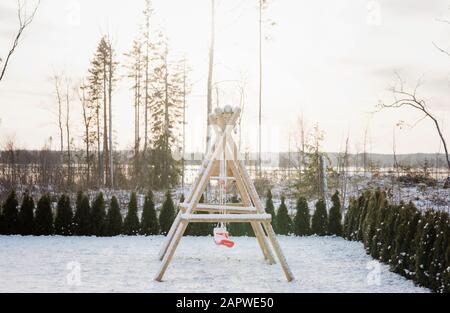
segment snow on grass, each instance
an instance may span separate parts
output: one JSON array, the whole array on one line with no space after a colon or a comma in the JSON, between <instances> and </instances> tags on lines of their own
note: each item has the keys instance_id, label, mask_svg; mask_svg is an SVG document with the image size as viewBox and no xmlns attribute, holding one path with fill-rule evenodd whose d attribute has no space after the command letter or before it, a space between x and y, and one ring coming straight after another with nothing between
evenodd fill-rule
<instances>
[{"instance_id":1,"label":"snow on grass","mask_svg":"<svg viewBox=\"0 0 450 313\"><path fill-rule=\"evenodd\" d=\"M157 255L164 238L160 236L146 237L119 237L107 238L85 237L38 237L0 236L0 292L428 292L427 289L417 287L410 281L389 271L388 267L373 260L365 254L362 244L332 237L279 237L280 243L296 278L295 282L287 283L279 265L269 265L265 264L255 238L241 237L235 238L236 248L230 249L215 245L211 237L184 237L161 284L152 280L160 265ZM78 265L80 270L77 276Z\"/></svg>"}]
</instances>

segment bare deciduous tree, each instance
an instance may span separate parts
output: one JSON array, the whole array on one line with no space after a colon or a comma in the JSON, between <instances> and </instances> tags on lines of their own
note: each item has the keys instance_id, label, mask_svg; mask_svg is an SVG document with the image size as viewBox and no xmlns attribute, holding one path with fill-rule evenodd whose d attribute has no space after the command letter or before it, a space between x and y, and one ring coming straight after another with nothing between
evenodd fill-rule
<instances>
[{"instance_id":1,"label":"bare deciduous tree","mask_svg":"<svg viewBox=\"0 0 450 313\"><path fill-rule=\"evenodd\" d=\"M14 40L5 60L2 65L2 59L0 58L1 71L0 74L0 81L2 80L5 74L11 57L17 47L19 43L20 38L26 28L30 25L34 18L40 3L40 0L37 3L31 12L31 14L28 14L26 8L26 1L25 4L20 0L17 1L18 6L17 11L19 26L18 30L14 38Z\"/></svg>"},{"instance_id":2,"label":"bare deciduous tree","mask_svg":"<svg viewBox=\"0 0 450 313\"><path fill-rule=\"evenodd\" d=\"M185 179L185 155L186 127L187 122L186 119L186 100L187 96L191 91L191 87L187 80L188 80L188 73L191 69L189 65L187 65L187 61L185 56L182 61L182 100L183 104L182 123L182 175L182 186L184 189Z\"/></svg>"},{"instance_id":3,"label":"bare deciduous tree","mask_svg":"<svg viewBox=\"0 0 450 313\"><path fill-rule=\"evenodd\" d=\"M109 111L108 115L109 119L109 186L114 188L114 177L113 154L113 128L112 107L112 100L113 84L116 82L115 73L118 62L113 61L114 54L114 50L112 46L113 45L112 40L108 37L108 58L109 56L108 63L108 95Z\"/></svg>"},{"instance_id":4,"label":"bare deciduous tree","mask_svg":"<svg viewBox=\"0 0 450 313\"><path fill-rule=\"evenodd\" d=\"M61 77L60 75L55 73L53 77L54 84L56 96L57 98L58 111L57 115L58 119L58 122L57 122L60 135L60 149L61 155L62 157L64 145L63 133L62 116L62 95L60 87L61 81Z\"/></svg>"},{"instance_id":5,"label":"bare deciduous tree","mask_svg":"<svg viewBox=\"0 0 450 313\"><path fill-rule=\"evenodd\" d=\"M68 172L67 181L69 186L71 185L72 181L72 167L71 165L72 161L71 148L70 127L70 96L71 98L70 91L70 80L66 77L65 82L66 80L66 91L65 96L66 104L66 108L65 125L66 129L67 151L67 168Z\"/></svg>"},{"instance_id":6,"label":"bare deciduous tree","mask_svg":"<svg viewBox=\"0 0 450 313\"><path fill-rule=\"evenodd\" d=\"M258 21L259 31L259 80L258 103L258 151L257 170L257 174L260 179L261 177L261 154L262 136L262 132L261 128L262 124L262 77L263 73L262 56L262 14L264 5L266 4L266 0L259 0L259 17Z\"/></svg>"},{"instance_id":7,"label":"bare deciduous tree","mask_svg":"<svg viewBox=\"0 0 450 313\"><path fill-rule=\"evenodd\" d=\"M87 172L86 177L86 183L89 188L90 184L91 160L90 153L90 145L93 144L95 138L94 138L92 130L91 131L92 123L95 118L95 108L96 110L95 100L93 101L86 96L86 90L88 87L83 81L77 89L78 93L78 97L80 101L82 109L82 115L84 127L84 137L83 139L85 143L86 155Z\"/></svg>"},{"instance_id":8,"label":"bare deciduous tree","mask_svg":"<svg viewBox=\"0 0 450 313\"><path fill-rule=\"evenodd\" d=\"M239 117L238 124L239 133L238 146L239 150L241 150L242 142L242 119L244 114L246 95L246 88L247 82L246 77L242 76L241 77L237 83L237 87L239 91L239 106L241 110L241 113Z\"/></svg>"},{"instance_id":9,"label":"bare deciduous tree","mask_svg":"<svg viewBox=\"0 0 450 313\"><path fill-rule=\"evenodd\" d=\"M133 82L132 89L134 93L134 147L134 173L136 184L140 171L140 154L139 156L140 148L140 123L142 90L143 66L145 61L142 55L142 43L138 40L134 40L132 49L124 55L129 59L124 65L127 68L128 76ZM144 101L144 111L149 111L148 108L145 104L148 101ZM144 117L144 124L148 123ZM144 155L146 150L144 141ZM147 94L143 96L147 99ZM143 131L147 134L147 130ZM145 142L148 139L144 139ZM147 112L144 114L147 115ZM147 128L147 126L143 127Z\"/></svg>"},{"instance_id":10,"label":"bare deciduous tree","mask_svg":"<svg viewBox=\"0 0 450 313\"><path fill-rule=\"evenodd\" d=\"M393 155L394 167L396 174L396 184L397 186L393 185L393 192L395 192L394 188L397 187L398 194L397 201L398 203L401 199L401 189L399 185L398 186L398 181L400 176L400 168L399 163L397 158L396 147L396 141L395 126L393 129Z\"/></svg>"},{"instance_id":11,"label":"bare deciduous tree","mask_svg":"<svg viewBox=\"0 0 450 313\"><path fill-rule=\"evenodd\" d=\"M149 114L150 91L150 56L152 45L150 38L150 23L152 16L153 11L151 2L150 0L146 0L145 9L143 13L145 18L144 39L145 54L144 61L145 72L144 83L144 110L145 108L144 117L144 145L143 150L145 155L147 151L148 141L149 141L148 134Z\"/></svg>"},{"instance_id":12,"label":"bare deciduous tree","mask_svg":"<svg viewBox=\"0 0 450 313\"><path fill-rule=\"evenodd\" d=\"M5 161L6 172L2 174L5 176L6 180L7 187L11 188L17 184L17 175L16 164L17 152L16 141L14 136L8 136L4 141L2 145L2 150L5 156L6 162Z\"/></svg>"},{"instance_id":13,"label":"bare deciduous tree","mask_svg":"<svg viewBox=\"0 0 450 313\"><path fill-rule=\"evenodd\" d=\"M348 173L347 173L349 165L349 135L348 133L345 142L345 146L344 150L340 164L341 164L340 175L342 180L341 183L341 192L340 192L342 199L341 213L344 213L347 199L348 181Z\"/></svg>"},{"instance_id":14,"label":"bare deciduous tree","mask_svg":"<svg viewBox=\"0 0 450 313\"><path fill-rule=\"evenodd\" d=\"M210 35L209 58L208 68L207 91L207 117L206 115L207 123L206 149L206 153L210 149L211 134L211 128L209 119L209 115L212 111L212 97L213 79L214 57L215 35L215 0L211 0L211 26Z\"/></svg>"},{"instance_id":15,"label":"bare deciduous tree","mask_svg":"<svg viewBox=\"0 0 450 313\"><path fill-rule=\"evenodd\" d=\"M367 121L366 126L364 133L363 142L363 159L362 159L364 175L366 175L368 166L368 161L367 144L369 128L369 121Z\"/></svg>"},{"instance_id":16,"label":"bare deciduous tree","mask_svg":"<svg viewBox=\"0 0 450 313\"><path fill-rule=\"evenodd\" d=\"M261 165L262 161L261 157L262 151L261 152L262 146L262 102L263 68L263 39L269 39L268 35L264 33L263 27L263 23L269 23L269 25L273 26L277 23L269 19L263 20L263 14L266 9L267 11L268 0L259 0L258 11L258 31L259 39L258 37L259 45L259 78L258 101L258 158L257 162L258 172L258 177L261 178L262 174L262 170Z\"/></svg>"},{"instance_id":17,"label":"bare deciduous tree","mask_svg":"<svg viewBox=\"0 0 450 313\"><path fill-rule=\"evenodd\" d=\"M388 104L381 102L377 105L379 109L392 108L411 108L418 111L422 112L423 116L417 121L412 125L415 126L419 122L426 118L430 119L433 123L437 131L439 137L443 145L446 157L447 163L448 168L450 169L450 163L449 154L445 138L443 134L441 125L435 115L431 112L424 99L418 98L417 94L417 90L420 85L420 80L412 92L406 91L404 87L404 82L398 74L397 72L396 75L399 83L390 88L394 96L394 100L392 103Z\"/></svg>"}]
</instances>

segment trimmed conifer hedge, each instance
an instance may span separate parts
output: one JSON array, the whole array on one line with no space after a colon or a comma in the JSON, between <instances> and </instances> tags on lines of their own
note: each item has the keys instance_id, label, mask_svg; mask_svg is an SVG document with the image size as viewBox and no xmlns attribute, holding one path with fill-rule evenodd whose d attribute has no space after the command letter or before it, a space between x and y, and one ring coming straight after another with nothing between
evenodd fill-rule
<instances>
[{"instance_id":1,"label":"trimmed conifer hedge","mask_svg":"<svg viewBox=\"0 0 450 313\"><path fill-rule=\"evenodd\" d=\"M359 198L351 200L344 221L344 231L343 235L346 239L363 242L365 249L372 257L390 265L391 270L407 278L414 280L418 285L427 287L437 292L450 292L450 222L449 215L442 211L428 210L424 212L417 209L412 203L395 205L387 201L385 192L378 190L364 192Z\"/></svg>"}]
</instances>

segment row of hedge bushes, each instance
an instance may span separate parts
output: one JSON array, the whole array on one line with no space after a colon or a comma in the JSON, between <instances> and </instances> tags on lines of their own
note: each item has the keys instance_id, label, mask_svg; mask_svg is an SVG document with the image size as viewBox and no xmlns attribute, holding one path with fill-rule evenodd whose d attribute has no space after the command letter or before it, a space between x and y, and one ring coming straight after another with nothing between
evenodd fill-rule
<instances>
[{"instance_id":1,"label":"row of hedge bushes","mask_svg":"<svg viewBox=\"0 0 450 313\"><path fill-rule=\"evenodd\" d=\"M32 197L27 192L23 195L20 207L15 191L12 191L3 205L0 217L0 234L11 235L15 234L28 235L92 235L97 236L134 235L139 234L146 235L167 234L175 215L175 207L170 192L167 192L158 218L155 208L152 192L148 192L145 198L141 218L138 217L136 193L131 193L128 209L124 220L117 199L113 196L107 204L101 192L90 202L88 197L80 191L77 195L74 213L69 195L62 194L58 199L55 212L52 208L51 200L49 195L43 195L39 200L36 207ZM273 215L272 224L276 233L280 234L311 235L309 234L325 235L330 234L341 235L342 229L339 197L337 192L332 198L333 205L328 215L324 200L317 201L315 212L311 218L306 198L298 198L296 208L296 216L292 219L289 214L284 197L282 197L280 207L275 211L270 189L267 194L266 207L267 212ZM186 235L203 236L212 234L215 223L194 223L189 225ZM249 223L230 223L228 227L232 236L254 236L253 231ZM234 197L233 201L238 203L238 199Z\"/></svg>"},{"instance_id":2,"label":"row of hedge bushes","mask_svg":"<svg viewBox=\"0 0 450 313\"><path fill-rule=\"evenodd\" d=\"M139 220L136 193L131 193L126 216L123 219L117 198L113 196L107 205L102 192L98 193L94 200L90 202L88 197L80 191L77 195L74 213L70 197L64 194L59 197L54 215L50 195L43 195L39 200L36 206L33 199L28 193L24 193L20 207L15 192L12 191L3 205L0 217L0 234L11 235L53 235L53 234L66 236L75 235L85 236L92 235L97 236L134 235L140 234L147 235L166 234L174 218L174 204L168 191L158 219L157 217L152 192L148 192L145 198L141 216Z\"/></svg>"},{"instance_id":3,"label":"row of hedge bushes","mask_svg":"<svg viewBox=\"0 0 450 313\"><path fill-rule=\"evenodd\" d=\"M281 197L281 203L276 214L274 211L274 206L272 200L272 195L269 189L266 198L266 212L272 214L272 224L276 233L285 235L292 234L299 236L311 235L313 234L321 236L328 235L342 235L342 219L340 199L337 190L332 197L332 206L327 213L326 203L323 199L319 199L315 204L315 209L313 215L311 216L307 201L304 197L300 197L297 199L295 209L296 213L293 219L289 216L284 197Z\"/></svg>"},{"instance_id":4,"label":"row of hedge bushes","mask_svg":"<svg viewBox=\"0 0 450 313\"><path fill-rule=\"evenodd\" d=\"M344 237L349 240L363 241L366 250L372 257L390 265L391 270L437 292L450 292L450 223L449 216L446 212L431 210L423 212L419 210L411 203L407 204L401 203L399 205L391 204L387 201L385 192L378 190L364 192L359 198L351 200L344 221Z\"/></svg>"}]
</instances>

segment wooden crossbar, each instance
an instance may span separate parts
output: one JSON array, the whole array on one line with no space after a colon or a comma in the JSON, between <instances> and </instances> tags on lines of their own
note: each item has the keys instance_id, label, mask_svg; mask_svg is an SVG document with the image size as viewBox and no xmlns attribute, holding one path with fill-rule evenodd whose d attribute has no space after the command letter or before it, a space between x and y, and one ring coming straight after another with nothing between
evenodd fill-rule
<instances>
[{"instance_id":1,"label":"wooden crossbar","mask_svg":"<svg viewBox=\"0 0 450 313\"><path fill-rule=\"evenodd\" d=\"M198 204L196 208L194 208L194 211L212 212L212 213L216 212L220 212L224 210L228 213L257 213L257 211L255 207L249 206L250 207L237 206L225 205L225 206L210 204ZM185 203L180 203L180 207L184 213L185 212L189 205Z\"/></svg>"},{"instance_id":2,"label":"wooden crossbar","mask_svg":"<svg viewBox=\"0 0 450 313\"><path fill-rule=\"evenodd\" d=\"M272 218L270 214L188 214L184 213L186 214L181 214L181 220L195 223L208 222L264 222L268 221L270 222Z\"/></svg>"},{"instance_id":3,"label":"wooden crossbar","mask_svg":"<svg viewBox=\"0 0 450 313\"><path fill-rule=\"evenodd\" d=\"M219 176L210 176L210 179L214 180L218 180L222 179L227 180L236 180L236 178L234 177L227 176L223 177Z\"/></svg>"}]
</instances>

